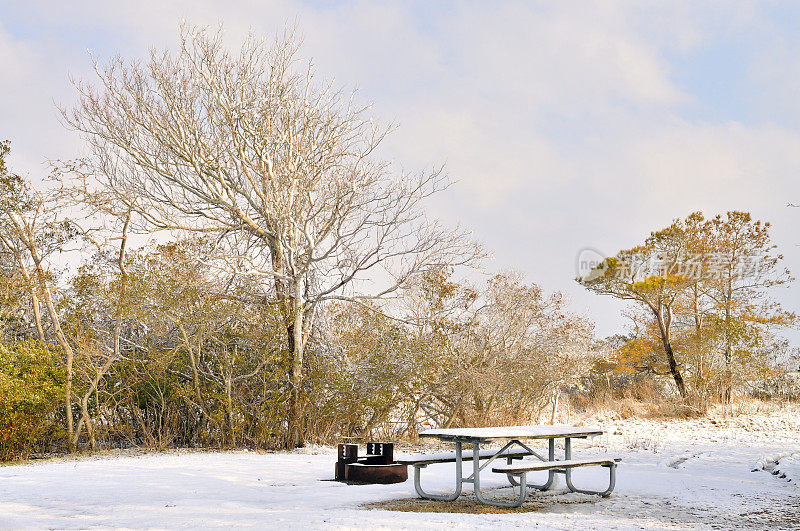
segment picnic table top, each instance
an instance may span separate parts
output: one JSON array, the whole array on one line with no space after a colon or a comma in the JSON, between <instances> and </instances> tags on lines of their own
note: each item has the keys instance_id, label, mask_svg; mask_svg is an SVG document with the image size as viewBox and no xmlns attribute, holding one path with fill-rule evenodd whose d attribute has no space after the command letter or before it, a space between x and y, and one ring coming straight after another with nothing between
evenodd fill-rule
<instances>
[{"instance_id":1,"label":"picnic table top","mask_svg":"<svg viewBox=\"0 0 800 531\"><path fill-rule=\"evenodd\" d=\"M542 439L576 437L584 437L598 435L604 433L599 428L589 427L578 427L563 425L529 425L525 426L513 426L470 428L436 429L423 430L419 433L419 437L433 437L444 439L477 440L504 439Z\"/></svg>"}]
</instances>

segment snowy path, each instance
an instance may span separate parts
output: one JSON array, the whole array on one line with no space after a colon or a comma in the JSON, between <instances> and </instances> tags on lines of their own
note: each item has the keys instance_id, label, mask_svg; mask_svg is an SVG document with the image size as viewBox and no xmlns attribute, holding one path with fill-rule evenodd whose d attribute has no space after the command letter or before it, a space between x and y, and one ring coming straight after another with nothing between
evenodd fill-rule
<instances>
[{"instance_id":1,"label":"snowy path","mask_svg":"<svg viewBox=\"0 0 800 531\"><path fill-rule=\"evenodd\" d=\"M581 456L598 455L607 451L623 458L616 491L609 499L569 494L546 495L548 506L537 511L514 514L485 514L415 513L363 509L362 503L414 497L412 482L386 486L349 486L319 479L332 477L334 456L330 449L322 454L196 453L172 453L53 461L0 467L0 528L71 528L108 527L139 528L199 528L241 526L290 529L340 528L452 528L531 527L564 529L717 528L800 528L800 478L790 481L763 470L753 472L754 464L767 456L800 452L798 414L786 418L756 417L731 419L714 425L705 420L684 422L610 421L600 423L611 434L597 438L591 445L577 443ZM426 470L426 485L444 489L452 482L452 465L436 465ZM604 470L579 470L576 481L601 483ZM783 468L790 472L797 469L796 456L786 460Z\"/></svg>"}]
</instances>

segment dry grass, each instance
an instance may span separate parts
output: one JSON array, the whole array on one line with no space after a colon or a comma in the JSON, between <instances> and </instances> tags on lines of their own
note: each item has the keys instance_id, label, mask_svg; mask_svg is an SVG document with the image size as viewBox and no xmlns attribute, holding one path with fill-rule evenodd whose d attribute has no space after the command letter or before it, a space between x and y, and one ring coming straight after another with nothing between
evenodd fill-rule
<instances>
[{"instance_id":1,"label":"dry grass","mask_svg":"<svg viewBox=\"0 0 800 531\"><path fill-rule=\"evenodd\" d=\"M736 417L740 415L755 414L773 414L787 407L787 403L778 401L762 400L745 396L736 396L731 404L717 404L709 408L708 416L715 418Z\"/></svg>"},{"instance_id":2,"label":"dry grass","mask_svg":"<svg viewBox=\"0 0 800 531\"><path fill-rule=\"evenodd\" d=\"M461 499L451 502L416 499L400 499L362 505L364 508L404 512L431 513L452 513L475 514L499 514L533 512L544 508L539 506L530 506L526 504L518 508L506 508L487 505L479 503L475 500L470 501Z\"/></svg>"},{"instance_id":3,"label":"dry grass","mask_svg":"<svg viewBox=\"0 0 800 531\"><path fill-rule=\"evenodd\" d=\"M403 512L434 513L491 514L501 514L535 512L566 504L587 503L596 503L603 499L596 496L561 492L536 492L530 491L526 501L520 508L507 508L481 504L471 493L462 495L458 500L451 502L421 499L417 498L406 498L363 504L363 508L373 510L385 510ZM510 495L510 488L490 490L486 495L493 500L511 501L517 497ZM497 493L503 491L502 496Z\"/></svg>"},{"instance_id":4,"label":"dry grass","mask_svg":"<svg viewBox=\"0 0 800 531\"><path fill-rule=\"evenodd\" d=\"M639 418L660 419L685 419L701 417L705 415L707 411L703 405L696 404L689 400L672 399L662 398L650 401L628 397L624 398L609 398L587 405L585 410L615 419Z\"/></svg>"}]
</instances>

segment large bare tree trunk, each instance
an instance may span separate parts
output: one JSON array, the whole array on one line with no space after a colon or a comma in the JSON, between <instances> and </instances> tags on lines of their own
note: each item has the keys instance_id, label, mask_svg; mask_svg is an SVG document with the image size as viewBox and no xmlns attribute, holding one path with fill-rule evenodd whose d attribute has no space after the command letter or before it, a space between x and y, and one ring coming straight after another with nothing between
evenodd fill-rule
<instances>
[{"instance_id":1,"label":"large bare tree trunk","mask_svg":"<svg viewBox=\"0 0 800 531\"><path fill-rule=\"evenodd\" d=\"M732 400L732 351L731 328L731 303L730 296L727 296L725 302L725 346L723 354L725 364L724 377L724 385L722 399L724 404L730 404ZM727 288L730 295L730 281Z\"/></svg>"},{"instance_id":2,"label":"large bare tree trunk","mask_svg":"<svg viewBox=\"0 0 800 531\"><path fill-rule=\"evenodd\" d=\"M302 303L303 290L301 281L295 281L292 300L293 312L293 322L288 331L291 335L292 356L291 377L291 387L287 447L291 448L302 447L305 443L302 429L304 414L302 403L303 367L304 348L303 325L304 309Z\"/></svg>"},{"instance_id":3,"label":"large bare tree trunk","mask_svg":"<svg viewBox=\"0 0 800 531\"><path fill-rule=\"evenodd\" d=\"M45 336L42 321L40 302L38 296L32 288L31 294L32 304L34 316L35 324L37 332L37 337L39 338L40 342L45 343Z\"/></svg>"},{"instance_id":4,"label":"large bare tree trunk","mask_svg":"<svg viewBox=\"0 0 800 531\"><path fill-rule=\"evenodd\" d=\"M229 446L232 447L235 445L235 440L233 414L233 395L232 376L230 373L230 368L228 368L224 377L226 420L226 428L227 434L225 438Z\"/></svg>"},{"instance_id":5,"label":"large bare tree trunk","mask_svg":"<svg viewBox=\"0 0 800 531\"><path fill-rule=\"evenodd\" d=\"M702 315L700 311L699 296L699 288L696 282L692 289L692 307L693 315L695 326L695 330L698 335L702 328Z\"/></svg>"},{"instance_id":6,"label":"large bare tree trunk","mask_svg":"<svg viewBox=\"0 0 800 531\"><path fill-rule=\"evenodd\" d=\"M664 341L664 346L668 360L669 368L677 387L681 397L686 397L687 393L684 381L678 367L670 341L668 339Z\"/></svg>"},{"instance_id":7,"label":"large bare tree trunk","mask_svg":"<svg viewBox=\"0 0 800 531\"><path fill-rule=\"evenodd\" d=\"M685 384L677 363L671 343L671 317L668 309L663 307L653 311L657 321L662 342L666 355L670 372L681 396L685 398L687 395Z\"/></svg>"},{"instance_id":8,"label":"large bare tree trunk","mask_svg":"<svg viewBox=\"0 0 800 531\"><path fill-rule=\"evenodd\" d=\"M35 324L40 342L45 343L46 340L42 323L41 314L41 303L38 296L36 287L33 282L26 268L25 263L21 255L17 254L17 259L20 267L20 271L26 284L28 287L31 299Z\"/></svg>"},{"instance_id":9,"label":"large bare tree trunk","mask_svg":"<svg viewBox=\"0 0 800 531\"><path fill-rule=\"evenodd\" d=\"M76 448L76 442L73 437L75 432L72 410L72 393L74 352L65 335L60 325L60 320L55 307L51 292L47 283L46 275L42 269L38 257L32 248L31 253L34 257L36 264L37 276L41 286L49 316L58 342L65 354L66 358L65 362L66 376L66 380L64 394L64 401L66 412L67 432L70 452L74 452Z\"/></svg>"}]
</instances>

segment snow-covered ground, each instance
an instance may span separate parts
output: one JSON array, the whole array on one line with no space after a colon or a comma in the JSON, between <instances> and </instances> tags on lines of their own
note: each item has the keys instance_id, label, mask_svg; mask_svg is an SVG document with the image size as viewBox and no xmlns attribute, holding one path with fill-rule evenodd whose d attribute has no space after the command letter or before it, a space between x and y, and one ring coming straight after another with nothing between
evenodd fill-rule
<instances>
[{"instance_id":1,"label":"snow-covered ground","mask_svg":"<svg viewBox=\"0 0 800 531\"><path fill-rule=\"evenodd\" d=\"M770 414L753 414L730 418L672 421L596 418L585 423L602 427L608 433L590 441L576 443L575 456L608 455L622 457L616 490L609 499L558 492L554 494L533 493L529 507L537 510L508 514L470 514L403 512L364 508L372 502L415 497L411 481L397 485L349 486L331 481L335 458L333 449L313 449L303 453L168 453L53 460L0 468L0 528L171 528L246 527L296 529L337 528L454 528L530 527L564 529L628 529L745 528L800 529L800 412L795 408ZM431 491L452 484L452 465L434 465L424 471L423 481ZM579 469L575 473L575 483L599 487L605 478L606 470ZM504 481L488 473L483 484L504 485Z\"/></svg>"}]
</instances>

